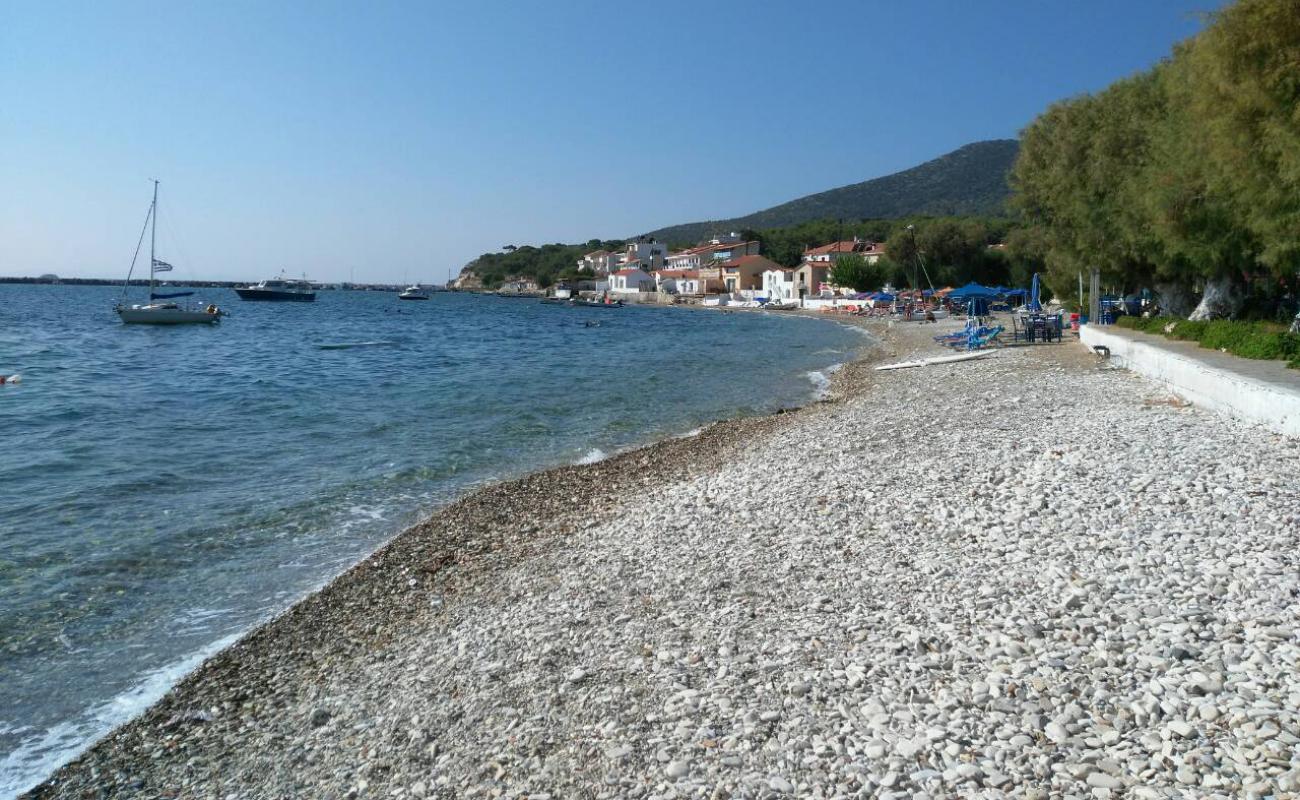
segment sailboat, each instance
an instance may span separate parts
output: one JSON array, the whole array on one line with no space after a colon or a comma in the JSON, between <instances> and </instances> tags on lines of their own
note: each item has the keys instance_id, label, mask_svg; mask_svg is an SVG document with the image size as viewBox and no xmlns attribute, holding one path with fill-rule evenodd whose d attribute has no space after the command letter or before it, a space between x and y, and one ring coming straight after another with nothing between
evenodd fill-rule
<instances>
[{"instance_id":1,"label":"sailboat","mask_svg":"<svg viewBox=\"0 0 1300 800\"><path fill-rule=\"evenodd\" d=\"M150 227L151 248L150 253L151 266L149 288L149 303L143 305L135 304L129 306L125 304L126 294L142 241L143 231L124 286L122 298L114 309L125 324L215 324L225 313L212 303L203 308L187 308L168 300L193 295L191 291L161 293L156 292L156 273L172 271L172 265L156 258L156 225L159 182L155 179L153 197L146 219L146 225Z\"/></svg>"}]
</instances>

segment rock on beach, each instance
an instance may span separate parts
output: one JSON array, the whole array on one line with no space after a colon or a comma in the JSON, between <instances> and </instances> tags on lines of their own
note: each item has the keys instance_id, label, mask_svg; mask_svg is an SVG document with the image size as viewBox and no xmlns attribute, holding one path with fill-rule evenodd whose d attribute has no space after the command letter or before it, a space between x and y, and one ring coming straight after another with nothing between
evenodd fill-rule
<instances>
[{"instance_id":1,"label":"rock on beach","mask_svg":"<svg viewBox=\"0 0 1300 800\"><path fill-rule=\"evenodd\" d=\"M1300 785L1300 443L1198 409L1148 402L1161 388L1068 345L1006 349L985 360L879 374L858 363L838 372L830 399L789 414L713 425L700 434L579 468L564 468L488 488L435 514L317 594L206 663L152 709L55 774L32 797L768 798L773 797L1284 797ZM884 346L892 360L926 351L933 325L892 329ZM167 726L194 709L212 709L206 722Z\"/></svg>"}]
</instances>

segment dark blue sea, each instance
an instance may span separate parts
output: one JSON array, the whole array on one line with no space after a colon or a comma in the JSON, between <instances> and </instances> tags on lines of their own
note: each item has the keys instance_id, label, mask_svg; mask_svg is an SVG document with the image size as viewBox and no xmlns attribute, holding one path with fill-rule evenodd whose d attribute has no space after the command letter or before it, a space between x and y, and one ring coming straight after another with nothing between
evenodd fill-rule
<instances>
[{"instance_id":1,"label":"dark blue sea","mask_svg":"<svg viewBox=\"0 0 1300 800\"><path fill-rule=\"evenodd\" d=\"M204 657L322 584L437 507L481 484L556 465L589 461L665 437L687 434L711 421L808 403L823 386L829 370L867 343L859 331L812 319L667 308L580 309L488 296L437 293L427 302L400 302L391 293L323 291L315 304L240 302L230 290L198 290L232 312L219 326L123 326L112 312L114 287L0 285L0 374L22 373L22 384L0 386L0 798L14 795L147 706Z\"/></svg>"}]
</instances>

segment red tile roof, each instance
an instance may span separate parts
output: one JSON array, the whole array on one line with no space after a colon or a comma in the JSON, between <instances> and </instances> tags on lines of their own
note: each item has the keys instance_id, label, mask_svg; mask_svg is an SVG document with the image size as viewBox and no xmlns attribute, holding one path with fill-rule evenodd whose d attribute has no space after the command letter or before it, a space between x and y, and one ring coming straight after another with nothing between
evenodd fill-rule
<instances>
[{"instance_id":1,"label":"red tile roof","mask_svg":"<svg viewBox=\"0 0 1300 800\"><path fill-rule=\"evenodd\" d=\"M865 253L884 253L883 243L879 243L849 240L832 243L818 247L808 249L804 251L804 257L823 255L828 255L832 253L848 253L852 252Z\"/></svg>"},{"instance_id":2,"label":"red tile roof","mask_svg":"<svg viewBox=\"0 0 1300 800\"><path fill-rule=\"evenodd\" d=\"M620 269L610 274L614 275L627 276L636 273L641 272L640 268L628 268L624 269Z\"/></svg>"}]
</instances>

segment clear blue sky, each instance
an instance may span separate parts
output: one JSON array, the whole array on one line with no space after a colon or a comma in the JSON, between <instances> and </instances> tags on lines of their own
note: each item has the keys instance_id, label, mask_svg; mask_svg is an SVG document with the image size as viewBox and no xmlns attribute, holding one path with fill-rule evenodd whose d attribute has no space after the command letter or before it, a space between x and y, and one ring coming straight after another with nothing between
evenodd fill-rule
<instances>
[{"instance_id":1,"label":"clear blue sky","mask_svg":"<svg viewBox=\"0 0 1300 800\"><path fill-rule=\"evenodd\" d=\"M148 204L151 177L162 180L161 256L178 265L177 278L254 279L285 270L323 280L440 281L475 255L504 245L625 236L669 224L748 213L805 194L897 171L976 140L1013 136L1046 105L1148 67L1201 27L1198 13L1219 6L1218 0L915 0L900 2L547 2L329 2L25 3L0 3L0 275L123 276Z\"/></svg>"}]
</instances>

